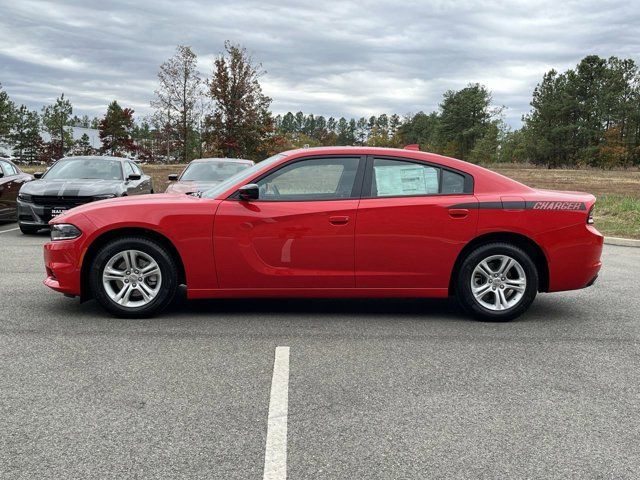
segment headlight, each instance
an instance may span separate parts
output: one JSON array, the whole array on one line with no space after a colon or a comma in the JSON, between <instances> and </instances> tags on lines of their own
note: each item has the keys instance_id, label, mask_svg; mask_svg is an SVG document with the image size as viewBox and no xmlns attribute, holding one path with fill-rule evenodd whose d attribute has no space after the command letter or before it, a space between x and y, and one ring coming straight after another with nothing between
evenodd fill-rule
<instances>
[{"instance_id":1,"label":"headlight","mask_svg":"<svg viewBox=\"0 0 640 480\"><path fill-rule=\"evenodd\" d=\"M93 197L94 201L109 199L114 198L117 196L114 194L105 194L103 195L98 195Z\"/></svg>"},{"instance_id":2,"label":"headlight","mask_svg":"<svg viewBox=\"0 0 640 480\"><path fill-rule=\"evenodd\" d=\"M19 193L18 198L19 200L27 202L31 202L32 200L32 195Z\"/></svg>"},{"instance_id":3,"label":"headlight","mask_svg":"<svg viewBox=\"0 0 640 480\"><path fill-rule=\"evenodd\" d=\"M53 241L74 239L80 236L81 232L78 228L73 225L69 224L52 224L51 227L51 240Z\"/></svg>"}]
</instances>

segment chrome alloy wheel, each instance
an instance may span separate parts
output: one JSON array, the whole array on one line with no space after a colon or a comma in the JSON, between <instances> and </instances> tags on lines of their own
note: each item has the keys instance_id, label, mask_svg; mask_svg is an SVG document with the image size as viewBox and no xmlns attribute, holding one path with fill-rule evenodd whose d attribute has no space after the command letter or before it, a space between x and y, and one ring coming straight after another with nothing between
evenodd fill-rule
<instances>
[{"instance_id":1,"label":"chrome alloy wheel","mask_svg":"<svg viewBox=\"0 0 640 480\"><path fill-rule=\"evenodd\" d=\"M162 277L159 265L151 256L138 250L125 250L114 255L107 263L102 274L102 282L106 293L114 302L124 307L133 308L147 305L158 295L162 282Z\"/></svg>"},{"instance_id":2,"label":"chrome alloy wheel","mask_svg":"<svg viewBox=\"0 0 640 480\"><path fill-rule=\"evenodd\" d=\"M493 255L484 259L474 268L471 278L471 291L477 302L485 308L494 311L501 311L509 309L517 305L523 297L526 289L527 281L524 270L518 261L506 255Z\"/></svg>"}]
</instances>

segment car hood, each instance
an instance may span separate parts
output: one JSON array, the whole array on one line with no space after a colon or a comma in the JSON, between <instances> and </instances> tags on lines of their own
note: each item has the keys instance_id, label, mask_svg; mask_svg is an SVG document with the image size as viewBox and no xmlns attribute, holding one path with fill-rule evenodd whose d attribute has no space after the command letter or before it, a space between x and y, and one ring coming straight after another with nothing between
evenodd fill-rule
<instances>
[{"instance_id":1,"label":"car hood","mask_svg":"<svg viewBox=\"0 0 640 480\"><path fill-rule=\"evenodd\" d=\"M178 181L169 185L166 190L166 193L187 193L207 190L215 186L221 182L218 181Z\"/></svg>"},{"instance_id":2,"label":"car hood","mask_svg":"<svg viewBox=\"0 0 640 480\"><path fill-rule=\"evenodd\" d=\"M49 180L44 179L40 180L35 180L24 184L19 192L25 194L43 196L91 196L107 194L113 194L120 195L123 190L123 181L113 180Z\"/></svg>"},{"instance_id":3,"label":"car hood","mask_svg":"<svg viewBox=\"0 0 640 480\"><path fill-rule=\"evenodd\" d=\"M124 208L129 211L135 211L135 207L150 207L157 210L166 211L170 208L181 208L181 205L185 205L191 203L204 201L206 200L188 195L162 194L147 194L145 195L126 196L92 202L75 207L67 212L54 218L51 223L64 223L79 214L83 214L91 218L102 218L102 212L106 209L120 209ZM129 207L134 208L134 210L129 210ZM144 210L148 212L149 208Z\"/></svg>"}]
</instances>

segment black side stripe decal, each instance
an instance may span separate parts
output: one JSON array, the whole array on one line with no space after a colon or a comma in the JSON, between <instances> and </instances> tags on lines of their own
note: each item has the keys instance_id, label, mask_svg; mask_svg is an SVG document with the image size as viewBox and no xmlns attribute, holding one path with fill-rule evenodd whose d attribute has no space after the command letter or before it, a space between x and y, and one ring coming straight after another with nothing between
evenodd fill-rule
<instances>
[{"instance_id":1,"label":"black side stripe decal","mask_svg":"<svg viewBox=\"0 0 640 480\"><path fill-rule=\"evenodd\" d=\"M586 210L586 205L582 202L550 201L515 201L499 202L495 201L493 202L472 202L455 204L448 207L450 209L491 209L522 210L526 209L539 210L562 210L575 211Z\"/></svg>"}]
</instances>

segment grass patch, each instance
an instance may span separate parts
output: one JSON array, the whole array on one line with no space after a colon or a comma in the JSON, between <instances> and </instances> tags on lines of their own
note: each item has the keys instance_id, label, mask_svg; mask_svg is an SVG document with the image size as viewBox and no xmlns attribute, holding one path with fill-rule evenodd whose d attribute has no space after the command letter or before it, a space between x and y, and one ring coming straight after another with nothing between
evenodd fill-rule
<instances>
[{"instance_id":1,"label":"grass patch","mask_svg":"<svg viewBox=\"0 0 640 480\"><path fill-rule=\"evenodd\" d=\"M620 195L603 195L598 196L594 212L595 224L596 228L604 234L610 236L628 238L640 239L640 198Z\"/></svg>"}]
</instances>

